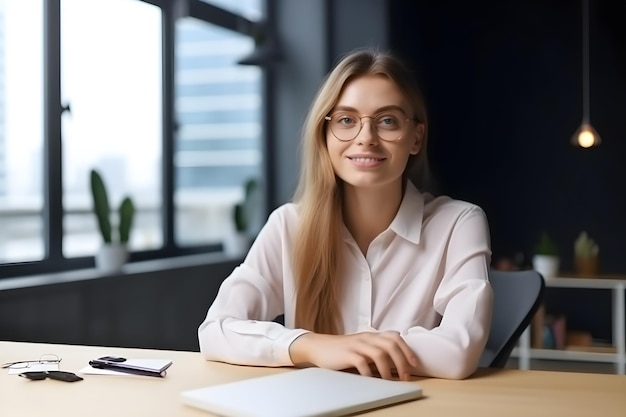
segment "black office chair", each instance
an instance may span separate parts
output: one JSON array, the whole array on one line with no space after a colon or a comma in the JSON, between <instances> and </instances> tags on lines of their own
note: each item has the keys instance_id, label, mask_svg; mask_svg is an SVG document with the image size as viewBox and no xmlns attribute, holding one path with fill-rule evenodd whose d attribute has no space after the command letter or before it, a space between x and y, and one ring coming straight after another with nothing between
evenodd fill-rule
<instances>
[{"instance_id":1,"label":"black office chair","mask_svg":"<svg viewBox=\"0 0 626 417\"><path fill-rule=\"evenodd\" d=\"M490 270L489 277L494 293L493 308L493 316L487 343L479 362L479 367L503 368L507 362L515 345L523 332L530 324L534 315L540 306L542 302L545 285L542 275L533 270L511 271L504 271Z\"/></svg>"}]
</instances>

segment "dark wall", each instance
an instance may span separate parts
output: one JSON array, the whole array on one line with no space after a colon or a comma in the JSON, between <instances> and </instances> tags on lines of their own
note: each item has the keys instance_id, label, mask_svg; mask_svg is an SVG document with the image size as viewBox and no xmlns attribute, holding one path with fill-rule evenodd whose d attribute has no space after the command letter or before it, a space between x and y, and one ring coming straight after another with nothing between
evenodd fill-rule
<instances>
[{"instance_id":1,"label":"dark wall","mask_svg":"<svg viewBox=\"0 0 626 417\"><path fill-rule=\"evenodd\" d=\"M495 259L523 251L528 262L533 244L543 229L551 234L560 247L564 271L572 269L573 241L585 229L600 245L600 271L606 273L626 273L626 247L623 242L626 235L626 163L626 23L626 2L591 1L591 122L604 140L600 147L584 150L570 145L570 139L582 120L582 15L580 2L531 0L466 2L462 1L412 2L393 0L390 4L391 46L417 70L430 110L430 158L443 192L482 205L489 217Z\"/></svg>"},{"instance_id":2,"label":"dark wall","mask_svg":"<svg viewBox=\"0 0 626 417\"><path fill-rule=\"evenodd\" d=\"M585 229L600 246L600 273L626 274L626 162L626 10L626 2L591 0L590 27L591 122L604 140L600 147L585 150L570 145L571 137L580 124L582 115L582 3L562 0L461 1L414 2L391 0L390 7L391 48L410 62L421 82L430 112L429 156L442 193L477 203L485 209L490 222L494 261L521 251L529 265L533 245L542 231L546 231L556 240L561 252L562 271L572 271L573 241ZM547 312L567 314L570 328L592 331L595 338L611 338L609 291L550 289L546 293Z\"/></svg>"}]
</instances>

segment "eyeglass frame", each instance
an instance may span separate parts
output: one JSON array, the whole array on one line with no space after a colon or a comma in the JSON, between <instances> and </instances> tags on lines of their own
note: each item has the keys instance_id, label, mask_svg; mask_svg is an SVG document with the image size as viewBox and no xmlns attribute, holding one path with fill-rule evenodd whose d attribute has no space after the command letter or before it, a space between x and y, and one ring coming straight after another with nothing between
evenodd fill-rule
<instances>
[{"instance_id":1,"label":"eyeglass frame","mask_svg":"<svg viewBox=\"0 0 626 417\"><path fill-rule=\"evenodd\" d=\"M31 367L31 364L43 364L48 363L55 364L53 363L59 364L62 360L62 358L55 354L44 354L37 360L24 360L4 363L0 365L0 369L4 369L8 368L13 369L26 369ZM19 367L15 367L19 364L25 364L25 366ZM47 357L55 357L53 358L45 358Z\"/></svg>"},{"instance_id":2,"label":"eyeglass frame","mask_svg":"<svg viewBox=\"0 0 626 417\"><path fill-rule=\"evenodd\" d=\"M378 117L391 109L384 109L373 115L360 115L357 111L343 110L338 110L325 116L324 119L326 122L330 122L334 116L340 113L350 114L356 116L359 121L360 126L353 138L349 139L340 139L330 126L328 126L331 132L336 139L342 142L350 142L356 139L363 129L364 125L362 118L368 118L373 121ZM403 139L403 137L406 131L401 134L397 139L392 140L388 140L381 137L375 125L374 130L378 138L383 141L393 143L398 142ZM401 120L406 121L419 123L419 119L415 118L408 117L405 112L401 109L396 109L403 113L406 117Z\"/></svg>"}]
</instances>

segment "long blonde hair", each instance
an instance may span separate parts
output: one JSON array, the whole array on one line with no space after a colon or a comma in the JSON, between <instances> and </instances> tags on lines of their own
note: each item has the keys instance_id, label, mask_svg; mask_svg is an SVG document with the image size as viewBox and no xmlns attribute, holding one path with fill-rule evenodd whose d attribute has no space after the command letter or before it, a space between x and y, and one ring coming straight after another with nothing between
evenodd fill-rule
<instances>
[{"instance_id":1,"label":"long blonde hair","mask_svg":"<svg viewBox=\"0 0 626 417\"><path fill-rule=\"evenodd\" d=\"M370 49L359 49L345 56L326 77L313 101L303 127L301 149L301 172L294 200L299 206L300 222L293 253L293 267L296 283L295 325L318 333L339 334L343 332L340 311L340 278L341 256L343 245L342 230L343 226L342 211L342 181L335 175L326 145L326 123L324 118L335 106L346 83L355 78L365 75L382 75L393 81L405 96L413 113L409 116L425 126L421 151L416 155L411 155L404 173L405 181L410 178L418 188L427 177L428 171L426 155L427 118L424 101L410 71L396 58L389 54Z\"/></svg>"}]
</instances>

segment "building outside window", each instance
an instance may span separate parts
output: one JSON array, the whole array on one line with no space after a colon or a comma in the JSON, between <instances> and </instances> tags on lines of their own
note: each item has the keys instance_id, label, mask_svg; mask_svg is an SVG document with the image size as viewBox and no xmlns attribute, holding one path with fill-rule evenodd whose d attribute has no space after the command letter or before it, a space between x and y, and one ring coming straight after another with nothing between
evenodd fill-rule
<instances>
[{"instance_id":1,"label":"building outside window","mask_svg":"<svg viewBox=\"0 0 626 417\"><path fill-rule=\"evenodd\" d=\"M243 183L250 178L260 178L262 171L262 70L258 67L237 65L237 61L255 48L251 36L222 26L217 18L177 17L174 32L163 31L163 22L172 11L157 1L125 0L59 0L60 54L44 60L44 19L49 19L42 0L0 0L0 277L10 276L3 267L24 263L51 262L59 267L68 259L86 259L76 265L89 265L101 242L92 208L88 172L94 168L100 170L108 187L114 209L125 194L132 195L137 209L130 245L134 253L149 253L140 260L184 253L184 249L198 247L219 250L222 239L231 227L231 207L243 197ZM50 258L46 233L46 218L55 221L45 197L45 183L55 171L54 159L50 162L45 141L54 136L43 123L46 117L60 117L62 206L62 255ZM44 67L56 64L60 70L59 109L48 109L44 103ZM231 1L206 2L255 21L262 18L263 0ZM164 86L169 78L173 80L173 132L164 130ZM165 200L173 199L174 248L164 240ZM164 72L164 37L174 37L174 77ZM173 195L163 195L163 158L171 158L173 165ZM172 141L172 150L162 148L163 139ZM17 276L29 273L26 265Z\"/></svg>"},{"instance_id":2,"label":"building outside window","mask_svg":"<svg viewBox=\"0 0 626 417\"><path fill-rule=\"evenodd\" d=\"M237 65L237 60L251 52L254 47L252 38L189 17L177 23L175 102L177 129L174 161L176 182L175 203L176 210L175 233L177 244L190 245L201 243L219 243L232 226L230 213L233 205L243 198L243 183L250 178L259 178L261 174L262 155L260 138L262 133L261 114L261 71L258 67Z\"/></svg>"}]
</instances>

